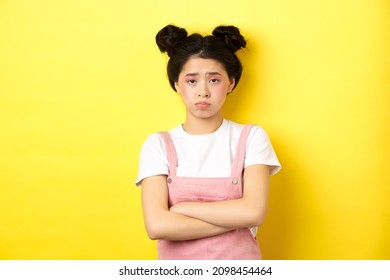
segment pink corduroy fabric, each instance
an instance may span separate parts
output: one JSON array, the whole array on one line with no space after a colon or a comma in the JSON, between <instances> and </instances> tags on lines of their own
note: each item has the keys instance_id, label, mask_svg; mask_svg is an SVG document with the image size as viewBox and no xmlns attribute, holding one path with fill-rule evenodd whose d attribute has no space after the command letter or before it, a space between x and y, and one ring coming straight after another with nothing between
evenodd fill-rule
<instances>
[{"instance_id":1,"label":"pink corduroy fabric","mask_svg":"<svg viewBox=\"0 0 390 280\"><path fill-rule=\"evenodd\" d=\"M245 125L240 136L235 157L233 163L230 177L220 178L206 178L180 177L176 176L177 164L177 156L175 147L171 138L168 132L161 132L160 134L164 139L169 165L169 172L167 180L169 191L169 207L181 202L210 202L237 199L242 197L242 178L246 149L247 138L252 125ZM163 260L187 260L191 259L196 260L204 259L208 260L239 259L261 259L261 255L258 243L248 228L244 228L234 230L218 235L199 239L183 241L158 240L158 259Z\"/></svg>"}]
</instances>

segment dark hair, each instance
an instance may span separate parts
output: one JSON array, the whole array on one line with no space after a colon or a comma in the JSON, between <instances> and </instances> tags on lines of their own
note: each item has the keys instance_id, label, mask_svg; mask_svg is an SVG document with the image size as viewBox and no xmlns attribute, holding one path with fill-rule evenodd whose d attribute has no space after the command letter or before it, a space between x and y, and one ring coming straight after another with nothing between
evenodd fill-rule
<instances>
[{"instance_id":1,"label":"dark hair","mask_svg":"<svg viewBox=\"0 0 390 280\"><path fill-rule=\"evenodd\" d=\"M208 59L214 59L220 62L225 68L229 77L235 79L235 86L237 86L242 73L242 65L235 53L246 46L246 42L244 38L237 27L233 26L219 26L214 29L212 35L204 36L197 33L189 35L185 29L172 25L168 25L160 30L156 36L156 42L161 52L166 52L170 58L167 65L167 71L170 84L172 88L176 91L175 86L183 66L192 56Z\"/></svg>"}]
</instances>

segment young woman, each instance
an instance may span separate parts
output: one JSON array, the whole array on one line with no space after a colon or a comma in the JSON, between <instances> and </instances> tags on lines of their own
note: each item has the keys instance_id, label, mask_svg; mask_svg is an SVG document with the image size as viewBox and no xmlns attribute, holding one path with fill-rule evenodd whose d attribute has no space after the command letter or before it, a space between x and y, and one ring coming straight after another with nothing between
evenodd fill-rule
<instances>
[{"instance_id":1,"label":"young woman","mask_svg":"<svg viewBox=\"0 0 390 280\"><path fill-rule=\"evenodd\" d=\"M266 212L269 183L269 177L281 168L266 132L260 126L242 125L223 118L222 110L226 97L238 84L242 71L242 66L235 53L246 46L246 41L235 26L219 26L213 31L213 35L203 37L197 33L189 35L186 30L169 24L157 33L156 42L161 52L167 52L169 59L167 69L170 85L181 97L186 110L186 117L184 123L169 131L150 135L145 142L141 151L139 172L136 182L138 186L142 186L142 203L146 230L150 238L158 241L158 259L262 259L256 237L257 227L262 224Z\"/></svg>"}]
</instances>

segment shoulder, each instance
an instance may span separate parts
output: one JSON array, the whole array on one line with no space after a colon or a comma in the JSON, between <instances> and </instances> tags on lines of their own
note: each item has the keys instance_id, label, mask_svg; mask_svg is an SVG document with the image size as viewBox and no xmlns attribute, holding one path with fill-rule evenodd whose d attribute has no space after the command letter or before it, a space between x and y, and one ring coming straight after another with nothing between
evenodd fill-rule
<instances>
[{"instance_id":1,"label":"shoulder","mask_svg":"<svg viewBox=\"0 0 390 280\"><path fill-rule=\"evenodd\" d=\"M256 164L262 164L270 166L270 175L277 173L281 168L281 166L275 152L268 134L265 129L261 126L252 124L248 136L246 143L246 148L245 167ZM242 129L246 125L242 125Z\"/></svg>"},{"instance_id":2,"label":"shoulder","mask_svg":"<svg viewBox=\"0 0 390 280\"><path fill-rule=\"evenodd\" d=\"M155 148L164 148L165 150L165 145L164 138L162 135L163 133L167 133L172 136L181 134L180 129L181 126L178 126L170 130L157 132L151 134L147 136L147 137L143 144L143 147L148 148L146 147Z\"/></svg>"},{"instance_id":3,"label":"shoulder","mask_svg":"<svg viewBox=\"0 0 390 280\"><path fill-rule=\"evenodd\" d=\"M161 137L160 133L155 133L151 134L147 137L142 146L142 150L149 149L153 149L158 148L163 146L162 143L163 145L162 135Z\"/></svg>"},{"instance_id":4,"label":"shoulder","mask_svg":"<svg viewBox=\"0 0 390 280\"><path fill-rule=\"evenodd\" d=\"M224 123L225 128L224 130L232 136L234 137L238 137L241 133L246 125L244 124L239 123L229 120L225 120Z\"/></svg>"},{"instance_id":5,"label":"shoulder","mask_svg":"<svg viewBox=\"0 0 390 280\"><path fill-rule=\"evenodd\" d=\"M248 142L250 142L252 138L258 139L265 138L263 137L268 138L268 135L264 128L256 124L243 124L235 122L228 120L226 120L226 124L230 133L238 135L242 133L242 132L245 127L250 127L250 130L248 136Z\"/></svg>"},{"instance_id":6,"label":"shoulder","mask_svg":"<svg viewBox=\"0 0 390 280\"><path fill-rule=\"evenodd\" d=\"M269 137L265 129L262 127L258 125L253 125L249 134L248 138L248 142L255 140L263 140L269 141Z\"/></svg>"}]
</instances>

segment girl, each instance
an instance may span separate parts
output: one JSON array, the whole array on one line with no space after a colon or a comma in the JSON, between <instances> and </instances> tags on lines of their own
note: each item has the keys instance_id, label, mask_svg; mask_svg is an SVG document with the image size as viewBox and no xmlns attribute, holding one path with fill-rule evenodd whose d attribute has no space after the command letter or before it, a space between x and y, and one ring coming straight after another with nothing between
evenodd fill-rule
<instances>
[{"instance_id":1,"label":"girl","mask_svg":"<svg viewBox=\"0 0 390 280\"><path fill-rule=\"evenodd\" d=\"M158 259L262 259L256 239L256 228L262 224L267 207L269 176L279 171L280 165L266 133L260 126L243 125L224 119L221 111L226 97L238 84L242 71L242 66L235 53L246 45L246 41L235 26L219 26L213 31L213 35L203 37L198 33L188 35L186 30L169 24L157 33L156 42L161 52L166 52L170 58L167 67L168 76L171 87L180 95L186 110L186 117L184 123L169 131L150 135L141 149L139 173L135 183L142 188L142 204L146 230L150 238L158 241Z\"/></svg>"}]
</instances>

